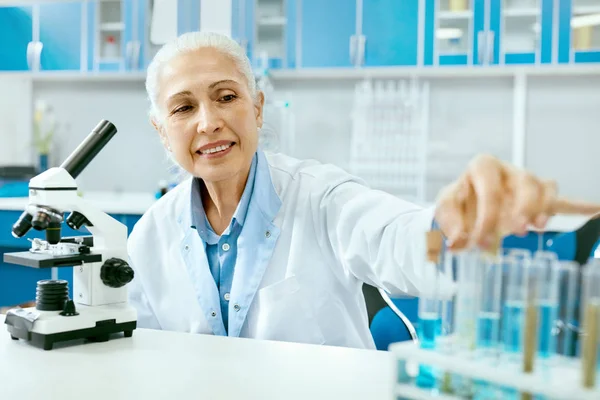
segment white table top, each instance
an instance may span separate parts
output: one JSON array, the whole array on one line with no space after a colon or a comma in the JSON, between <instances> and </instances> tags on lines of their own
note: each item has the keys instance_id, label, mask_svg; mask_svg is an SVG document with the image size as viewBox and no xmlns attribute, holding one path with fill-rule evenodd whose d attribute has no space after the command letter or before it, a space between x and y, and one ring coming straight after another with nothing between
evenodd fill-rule
<instances>
[{"instance_id":1,"label":"white table top","mask_svg":"<svg viewBox=\"0 0 600 400\"><path fill-rule=\"evenodd\" d=\"M121 193L111 192L83 192L83 198L91 204L97 207L106 213L142 215L156 200L152 194L148 193L125 192ZM28 197L14 197L12 198L0 198L0 210L14 210L23 211L28 203Z\"/></svg>"},{"instance_id":2,"label":"white table top","mask_svg":"<svg viewBox=\"0 0 600 400\"><path fill-rule=\"evenodd\" d=\"M1 399L111 399L237 399L349 399L385 400L393 398L393 359L391 353L378 351L221 337L137 329L131 338L118 337L107 342L63 345L57 343L52 351L45 351L24 341L11 341L0 314L0 363Z\"/></svg>"}]
</instances>

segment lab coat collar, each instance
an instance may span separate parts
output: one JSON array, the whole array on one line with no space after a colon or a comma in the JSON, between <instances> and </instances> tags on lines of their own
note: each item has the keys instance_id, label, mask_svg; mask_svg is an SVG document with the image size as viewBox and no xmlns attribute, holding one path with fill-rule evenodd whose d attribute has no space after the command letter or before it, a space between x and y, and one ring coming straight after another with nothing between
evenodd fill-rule
<instances>
[{"instance_id":1,"label":"lab coat collar","mask_svg":"<svg viewBox=\"0 0 600 400\"><path fill-rule=\"evenodd\" d=\"M238 256L232 285L229 308L229 336L238 336L271 257L280 231L273 221L281 208L282 202L274 187L271 177L269 164L263 152L259 150L257 154L257 163L254 187L243 228L238 239ZM205 244L195 230L191 226L191 204L190 200L193 178L183 183L184 187L181 196L182 201L178 221L184 234L181 244L182 255L196 292L196 297L212 330L215 335L227 335L221 315L219 294L208 264L205 249Z\"/></svg>"}]
</instances>

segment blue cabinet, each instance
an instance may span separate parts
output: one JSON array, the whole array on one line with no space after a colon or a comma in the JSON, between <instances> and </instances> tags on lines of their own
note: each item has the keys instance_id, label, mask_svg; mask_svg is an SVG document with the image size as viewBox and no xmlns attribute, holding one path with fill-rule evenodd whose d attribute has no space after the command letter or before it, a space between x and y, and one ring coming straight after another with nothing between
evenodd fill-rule
<instances>
[{"instance_id":1,"label":"blue cabinet","mask_svg":"<svg viewBox=\"0 0 600 400\"><path fill-rule=\"evenodd\" d=\"M77 70L81 68L82 37L82 2L77 0L72 2L40 2L30 6L16 7L0 7L0 70L11 70L16 71Z\"/></svg>"},{"instance_id":2,"label":"blue cabinet","mask_svg":"<svg viewBox=\"0 0 600 400\"><path fill-rule=\"evenodd\" d=\"M29 44L33 39L33 22L32 18L33 10L32 6L16 7L12 7L0 6L0 71L23 71L29 69L27 51Z\"/></svg>"},{"instance_id":3,"label":"blue cabinet","mask_svg":"<svg viewBox=\"0 0 600 400\"><path fill-rule=\"evenodd\" d=\"M480 0L464 1L461 7L458 2L453 4L447 1L426 0L424 10L424 48L423 65L449 65L453 66L462 65L489 65L498 64L500 59L501 18L500 13L502 0Z\"/></svg>"},{"instance_id":4,"label":"blue cabinet","mask_svg":"<svg viewBox=\"0 0 600 400\"><path fill-rule=\"evenodd\" d=\"M419 18L419 1L371 0L363 1L362 24L362 32L364 36L364 66L417 65L418 54ZM359 59L362 55L362 43L359 43Z\"/></svg>"},{"instance_id":5,"label":"blue cabinet","mask_svg":"<svg viewBox=\"0 0 600 400\"><path fill-rule=\"evenodd\" d=\"M558 60L559 63L581 63L600 62L600 3L596 0L558 0L560 13L559 19Z\"/></svg>"},{"instance_id":6,"label":"blue cabinet","mask_svg":"<svg viewBox=\"0 0 600 400\"><path fill-rule=\"evenodd\" d=\"M301 25L301 36L300 40L301 50L301 59L296 61L303 67L347 67L352 66L349 48L351 37L356 34L356 0L331 0L325 2L321 0L301 0L301 12L297 19Z\"/></svg>"},{"instance_id":7,"label":"blue cabinet","mask_svg":"<svg viewBox=\"0 0 600 400\"><path fill-rule=\"evenodd\" d=\"M516 6L497 0L491 0L492 6L492 14L499 23L496 29L499 33L499 53L498 52L498 44L495 45L496 55L498 54L502 64L543 64L552 63L553 55L553 36L555 11L554 0L539 0L531 2L529 7Z\"/></svg>"},{"instance_id":8,"label":"blue cabinet","mask_svg":"<svg viewBox=\"0 0 600 400\"><path fill-rule=\"evenodd\" d=\"M39 5L39 40L43 45L41 53L40 66L40 70L77 70L81 69L81 61L83 46L84 44L81 39L82 35L82 2L78 1L72 2L44 2Z\"/></svg>"},{"instance_id":9,"label":"blue cabinet","mask_svg":"<svg viewBox=\"0 0 600 400\"><path fill-rule=\"evenodd\" d=\"M134 0L106 1L94 0L85 5L87 36L87 58L88 70L99 71L134 71L146 68L144 57L145 30L148 4L146 0Z\"/></svg>"}]
</instances>

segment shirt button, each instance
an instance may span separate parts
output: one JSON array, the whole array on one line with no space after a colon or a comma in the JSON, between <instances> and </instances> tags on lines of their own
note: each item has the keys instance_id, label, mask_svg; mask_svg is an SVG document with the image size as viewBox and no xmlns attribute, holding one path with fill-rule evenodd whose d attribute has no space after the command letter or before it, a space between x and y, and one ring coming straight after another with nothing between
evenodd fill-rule
<instances>
[{"instance_id":1,"label":"shirt button","mask_svg":"<svg viewBox=\"0 0 600 400\"><path fill-rule=\"evenodd\" d=\"M216 315L217 315L215 311L212 311L211 314L212 317L216 317Z\"/></svg>"},{"instance_id":2,"label":"shirt button","mask_svg":"<svg viewBox=\"0 0 600 400\"><path fill-rule=\"evenodd\" d=\"M189 245L185 245L184 248L187 252L189 249Z\"/></svg>"},{"instance_id":3,"label":"shirt button","mask_svg":"<svg viewBox=\"0 0 600 400\"><path fill-rule=\"evenodd\" d=\"M227 301L231 300L230 299L230 293L227 293L224 295L224 299Z\"/></svg>"},{"instance_id":4,"label":"shirt button","mask_svg":"<svg viewBox=\"0 0 600 400\"><path fill-rule=\"evenodd\" d=\"M241 307L237 304L234 305L234 309L237 313L239 311Z\"/></svg>"},{"instance_id":5,"label":"shirt button","mask_svg":"<svg viewBox=\"0 0 600 400\"><path fill-rule=\"evenodd\" d=\"M271 236L271 232L267 230L265 233L265 237L268 238Z\"/></svg>"},{"instance_id":6,"label":"shirt button","mask_svg":"<svg viewBox=\"0 0 600 400\"><path fill-rule=\"evenodd\" d=\"M224 251L228 251L230 249L230 245L228 243L224 243L222 246L222 250Z\"/></svg>"}]
</instances>

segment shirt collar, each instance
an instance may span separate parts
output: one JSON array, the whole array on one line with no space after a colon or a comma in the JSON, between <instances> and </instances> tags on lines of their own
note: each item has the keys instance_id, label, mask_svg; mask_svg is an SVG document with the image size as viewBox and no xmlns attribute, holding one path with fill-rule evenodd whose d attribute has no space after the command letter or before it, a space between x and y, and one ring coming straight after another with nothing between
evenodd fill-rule
<instances>
[{"instance_id":1,"label":"shirt collar","mask_svg":"<svg viewBox=\"0 0 600 400\"><path fill-rule=\"evenodd\" d=\"M216 244L220 238L213 230L208 221L201 199L201 178L194 178L192 183L191 200L191 219L193 226L198 232L202 240L209 244ZM224 234L229 234L233 227L236 223L243 226L247 213L254 187L256 173L257 159L257 154L255 153L252 160L250 169L244 191L236 209L229 227L225 230Z\"/></svg>"}]
</instances>

